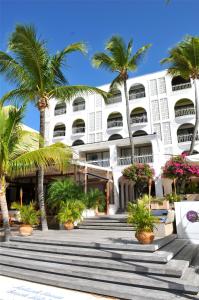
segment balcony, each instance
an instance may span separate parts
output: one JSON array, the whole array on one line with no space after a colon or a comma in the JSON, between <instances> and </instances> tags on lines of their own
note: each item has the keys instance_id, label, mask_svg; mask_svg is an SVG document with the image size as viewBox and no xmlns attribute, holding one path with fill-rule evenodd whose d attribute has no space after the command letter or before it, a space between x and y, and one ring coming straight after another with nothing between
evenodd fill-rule
<instances>
[{"instance_id":1,"label":"balcony","mask_svg":"<svg viewBox=\"0 0 199 300\"><path fill-rule=\"evenodd\" d=\"M56 130L58 131L54 131L53 136L54 137L61 137L65 136L65 130Z\"/></svg>"},{"instance_id":2,"label":"balcony","mask_svg":"<svg viewBox=\"0 0 199 300\"><path fill-rule=\"evenodd\" d=\"M142 92L130 93L129 94L129 100L137 99L145 97L145 91L140 91Z\"/></svg>"},{"instance_id":3,"label":"balcony","mask_svg":"<svg viewBox=\"0 0 199 300\"><path fill-rule=\"evenodd\" d=\"M107 125L107 127L108 129L118 127L122 127L123 125L123 121L121 120L108 120Z\"/></svg>"},{"instance_id":4,"label":"balcony","mask_svg":"<svg viewBox=\"0 0 199 300\"><path fill-rule=\"evenodd\" d=\"M175 111L175 115L176 119L178 117L191 115L195 115L195 109L192 105L191 107L186 107L176 108Z\"/></svg>"},{"instance_id":5,"label":"balcony","mask_svg":"<svg viewBox=\"0 0 199 300\"><path fill-rule=\"evenodd\" d=\"M120 95L115 95L115 96L108 98L107 103L108 104L112 104L122 102L122 96Z\"/></svg>"},{"instance_id":6,"label":"balcony","mask_svg":"<svg viewBox=\"0 0 199 300\"><path fill-rule=\"evenodd\" d=\"M152 163L153 161L153 157L152 153L143 155L136 156L138 155L134 156L134 162L139 163ZM118 165L130 165L131 163L131 157L129 156L125 156L123 157L119 157L118 160Z\"/></svg>"},{"instance_id":7,"label":"balcony","mask_svg":"<svg viewBox=\"0 0 199 300\"><path fill-rule=\"evenodd\" d=\"M193 134L191 133L187 134L180 134L177 136L178 140L178 143L188 142L192 141ZM197 133L196 140L199 140L199 136Z\"/></svg>"},{"instance_id":8,"label":"balcony","mask_svg":"<svg viewBox=\"0 0 199 300\"><path fill-rule=\"evenodd\" d=\"M91 164L102 167L109 167L110 165L110 159L102 159L100 160L91 160L85 161L89 164Z\"/></svg>"},{"instance_id":9,"label":"balcony","mask_svg":"<svg viewBox=\"0 0 199 300\"><path fill-rule=\"evenodd\" d=\"M72 129L72 133L75 134L81 134L85 133L85 127L73 127Z\"/></svg>"},{"instance_id":10,"label":"balcony","mask_svg":"<svg viewBox=\"0 0 199 300\"><path fill-rule=\"evenodd\" d=\"M73 110L74 112L77 111L85 110L85 103L80 103L82 104L78 104L73 106Z\"/></svg>"},{"instance_id":11,"label":"balcony","mask_svg":"<svg viewBox=\"0 0 199 300\"><path fill-rule=\"evenodd\" d=\"M189 82L180 84L174 85L172 85L172 91L177 91L189 88L191 88L191 83Z\"/></svg>"},{"instance_id":12,"label":"balcony","mask_svg":"<svg viewBox=\"0 0 199 300\"><path fill-rule=\"evenodd\" d=\"M131 118L131 123L133 126L136 122L136 124L142 123L146 123L147 121L147 114L142 114L144 115L133 115Z\"/></svg>"},{"instance_id":13,"label":"balcony","mask_svg":"<svg viewBox=\"0 0 199 300\"><path fill-rule=\"evenodd\" d=\"M55 109L54 115L56 116L66 114L66 108L58 108L60 109Z\"/></svg>"}]
</instances>

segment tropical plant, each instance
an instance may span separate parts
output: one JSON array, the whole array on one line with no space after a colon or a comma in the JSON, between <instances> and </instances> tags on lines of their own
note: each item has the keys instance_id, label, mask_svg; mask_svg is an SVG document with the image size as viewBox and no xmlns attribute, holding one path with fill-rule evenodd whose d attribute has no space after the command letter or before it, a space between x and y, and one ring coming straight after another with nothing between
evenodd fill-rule
<instances>
[{"instance_id":1,"label":"tropical plant","mask_svg":"<svg viewBox=\"0 0 199 300\"><path fill-rule=\"evenodd\" d=\"M33 202L32 202L28 205L24 205L22 206L18 203L17 202L13 202L11 205L12 210L13 209L17 209L19 211L20 215L20 220L23 224L28 225L38 225L40 220L40 211L37 211L35 207L35 203Z\"/></svg>"},{"instance_id":2,"label":"tropical plant","mask_svg":"<svg viewBox=\"0 0 199 300\"><path fill-rule=\"evenodd\" d=\"M71 199L71 200L64 203L63 202L58 213L57 217L60 223L62 223L62 224L67 222L69 223L73 223L74 225L74 222L80 220L82 217L83 210L85 209L84 203L82 201L78 200Z\"/></svg>"},{"instance_id":3,"label":"tropical plant","mask_svg":"<svg viewBox=\"0 0 199 300\"><path fill-rule=\"evenodd\" d=\"M195 114L196 114L194 130L191 143L190 150L190 156L194 150L195 142L197 135L199 119L199 103L198 105L199 97L198 93L199 85L199 36L187 36L173 48L169 50L169 56L161 61L162 64L169 64L168 73L174 76L180 76L186 80L191 79L193 80L195 91Z\"/></svg>"},{"instance_id":4,"label":"tropical plant","mask_svg":"<svg viewBox=\"0 0 199 300\"><path fill-rule=\"evenodd\" d=\"M144 201L139 201L136 203L129 202L128 207L128 223L132 224L135 227L136 233L143 232L143 231L148 232L153 232L153 230L155 226L156 218L152 215L150 214L149 210Z\"/></svg>"},{"instance_id":5,"label":"tropical plant","mask_svg":"<svg viewBox=\"0 0 199 300\"><path fill-rule=\"evenodd\" d=\"M41 166L45 169L52 166L60 170L65 170L71 157L71 149L61 143L57 143L49 146L38 149L39 139L39 135L29 132L23 130L21 126L21 122L23 118L25 110L24 104L21 108L10 107L6 109L0 105L0 203L3 219L3 225L5 229L6 238L8 238L10 230L8 210L6 198L7 178L12 178L20 175L23 176L31 172L35 172ZM37 136L37 148L34 147L34 141ZM41 220L43 217L41 214Z\"/></svg>"},{"instance_id":6,"label":"tropical plant","mask_svg":"<svg viewBox=\"0 0 199 300\"><path fill-rule=\"evenodd\" d=\"M47 202L49 206L55 209L59 209L63 204L74 199L80 200L84 198L84 195L82 186L76 183L74 180L70 179L64 179L62 180L58 179L51 183L48 190L48 197Z\"/></svg>"},{"instance_id":7,"label":"tropical plant","mask_svg":"<svg viewBox=\"0 0 199 300\"><path fill-rule=\"evenodd\" d=\"M96 88L81 85L73 86L68 85L67 81L62 71L62 68L66 61L67 54L78 51L82 53L86 52L85 44L81 42L72 44L64 48L62 51L58 52L54 55L50 55L45 42L39 38L34 27L25 25L17 25L14 32L11 35L8 42L8 48L9 52L0 51L0 73L4 74L7 80L16 85L16 88L8 92L2 97L2 101L14 99L20 99L33 102L40 112L40 135L44 138L45 136L45 111L53 97L62 101L70 100L77 95L85 93L100 93L104 98L106 93ZM43 217L42 220L42 230L48 230L45 211L43 185L44 171L41 165L38 169L38 198ZM40 139L39 148L43 148L45 139Z\"/></svg>"},{"instance_id":8,"label":"tropical plant","mask_svg":"<svg viewBox=\"0 0 199 300\"><path fill-rule=\"evenodd\" d=\"M92 63L94 67L99 68L103 68L113 73L117 73L117 76L113 80L110 86L110 92L114 92L118 85L123 85L125 97L126 105L126 114L128 131L131 147L131 156L132 164L134 161L134 147L132 133L130 117L129 102L129 98L127 88L127 80L129 76L129 73L134 71L137 69L138 65L151 45L149 44L146 45L137 50L137 51L133 56L132 53L133 40L131 39L126 46L126 44L122 37L118 36L112 36L105 45L106 52L101 52L97 53L93 56Z\"/></svg>"},{"instance_id":9,"label":"tropical plant","mask_svg":"<svg viewBox=\"0 0 199 300\"><path fill-rule=\"evenodd\" d=\"M105 197L103 193L103 192L96 188L97 189L90 189L86 195L85 196L85 203L87 208L90 209L94 209L98 208L100 212L101 211L104 211L106 206Z\"/></svg>"},{"instance_id":10,"label":"tropical plant","mask_svg":"<svg viewBox=\"0 0 199 300\"><path fill-rule=\"evenodd\" d=\"M181 196L174 193L169 193L171 194L167 194L166 197L166 198L169 202L170 203L178 202L181 201Z\"/></svg>"}]
</instances>

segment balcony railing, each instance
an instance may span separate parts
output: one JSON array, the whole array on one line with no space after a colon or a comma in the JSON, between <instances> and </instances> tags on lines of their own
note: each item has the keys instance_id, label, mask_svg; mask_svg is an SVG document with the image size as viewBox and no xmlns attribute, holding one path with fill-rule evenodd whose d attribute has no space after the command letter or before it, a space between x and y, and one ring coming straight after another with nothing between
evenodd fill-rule
<instances>
[{"instance_id":1,"label":"balcony railing","mask_svg":"<svg viewBox=\"0 0 199 300\"><path fill-rule=\"evenodd\" d=\"M136 116L136 115L132 117L131 118L131 124L133 125L135 123L146 123L147 121L147 115L145 114L141 115L143 116L138 115L140 116Z\"/></svg>"},{"instance_id":2,"label":"balcony railing","mask_svg":"<svg viewBox=\"0 0 199 300\"><path fill-rule=\"evenodd\" d=\"M65 136L65 130L56 130L58 131L54 131L53 136L54 137L60 137Z\"/></svg>"},{"instance_id":3,"label":"balcony railing","mask_svg":"<svg viewBox=\"0 0 199 300\"><path fill-rule=\"evenodd\" d=\"M153 161L153 155L151 154L144 154L146 155L134 156L134 162L139 163L152 163ZM119 157L118 160L118 165L129 165L133 162L131 162L131 157L129 156L125 157Z\"/></svg>"},{"instance_id":4,"label":"balcony railing","mask_svg":"<svg viewBox=\"0 0 199 300\"><path fill-rule=\"evenodd\" d=\"M112 96L114 97L110 97L107 101L107 104L111 104L121 102L122 101L122 97L120 96Z\"/></svg>"},{"instance_id":5,"label":"balcony railing","mask_svg":"<svg viewBox=\"0 0 199 300\"><path fill-rule=\"evenodd\" d=\"M62 108L58 109L55 109L54 115L57 116L57 115L61 115L66 113L66 108Z\"/></svg>"},{"instance_id":6,"label":"balcony railing","mask_svg":"<svg viewBox=\"0 0 199 300\"><path fill-rule=\"evenodd\" d=\"M85 110L85 103L80 103L82 104L74 105L73 107L73 111L78 111Z\"/></svg>"},{"instance_id":7,"label":"balcony railing","mask_svg":"<svg viewBox=\"0 0 199 300\"><path fill-rule=\"evenodd\" d=\"M176 91L184 89L191 88L191 84L189 81L188 83L184 83L176 85L173 85L172 87L172 91Z\"/></svg>"},{"instance_id":8,"label":"balcony railing","mask_svg":"<svg viewBox=\"0 0 199 300\"><path fill-rule=\"evenodd\" d=\"M189 115L194 115L195 113L195 108L193 107L185 107L181 108L175 109L175 117L177 117Z\"/></svg>"},{"instance_id":9,"label":"balcony railing","mask_svg":"<svg viewBox=\"0 0 199 300\"><path fill-rule=\"evenodd\" d=\"M123 125L123 121L121 120L112 120L107 122L107 127L109 128L122 127Z\"/></svg>"},{"instance_id":10,"label":"balcony railing","mask_svg":"<svg viewBox=\"0 0 199 300\"><path fill-rule=\"evenodd\" d=\"M91 160L87 161L87 163L92 164L98 166L105 167L109 167L110 165L110 159L105 159L101 160Z\"/></svg>"},{"instance_id":11,"label":"balcony railing","mask_svg":"<svg viewBox=\"0 0 199 300\"><path fill-rule=\"evenodd\" d=\"M129 93L129 100L131 100L145 97L145 91L141 91L143 92L133 92Z\"/></svg>"},{"instance_id":12,"label":"balcony railing","mask_svg":"<svg viewBox=\"0 0 199 300\"><path fill-rule=\"evenodd\" d=\"M193 134L192 133L190 134L179 134L178 137L178 143L188 142L192 141ZM199 136L197 133L196 140L199 140Z\"/></svg>"},{"instance_id":13,"label":"balcony railing","mask_svg":"<svg viewBox=\"0 0 199 300\"><path fill-rule=\"evenodd\" d=\"M81 133L85 133L85 127L73 127L72 129L72 133L75 134Z\"/></svg>"}]
</instances>

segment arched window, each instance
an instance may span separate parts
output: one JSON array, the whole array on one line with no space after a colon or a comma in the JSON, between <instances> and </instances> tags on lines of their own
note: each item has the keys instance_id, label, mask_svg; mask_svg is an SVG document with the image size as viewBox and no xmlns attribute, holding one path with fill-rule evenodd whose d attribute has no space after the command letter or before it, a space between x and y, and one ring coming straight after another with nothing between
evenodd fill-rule
<instances>
[{"instance_id":1,"label":"arched window","mask_svg":"<svg viewBox=\"0 0 199 300\"><path fill-rule=\"evenodd\" d=\"M132 124L145 123L147 122L147 113L145 109L141 107L139 107L134 109L133 109L130 116L131 120L131 122Z\"/></svg>"},{"instance_id":2,"label":"arched window","mask_svg":"<svg viewBox=\"0 0 199 300\"><path fill-rule=\"evenodd\" d=\"M54 114L55 116L65 114L66 112L66 103L64 102L62 103L58 103L56 104Z\"/></svg>"},{"instance_id":3,"label":"arched window","mask_svg":"<svg viewBox=\"0 0 199 300\"><path fill-rule=\"evenodd\" d=\"M117 112L113 112L115 113L111 113L108 117L107 122L107 128L109 128L122 127L123 125L123 119L121 113Z\"/></svg>"},{"instance_id":4,"label":"arched window","mask_svg":"<svg viewBox=\"0 0 199 300\"><path fill-rule=\"evenodd\" d=\"M58 124L54 127L53 137L60 137L65 136L66 128L64 124L62 123Z\"/></svg>"},{"instance_id":5,"label":"arched window","mask_svg":"<svg viewBox=\"0 0 199 300\"><path fill-rule=\"evenodd\" d=\"M174 108L175 112L175 116L176 118L179 117L187 115L193 115L195 114L195 110L193 102L189 99L185 98L183 99L181 99L177 101Z\"/></svg>"},{"instance_id":6,"label":"arched window","mask_svg":"<svg viewBox=\"0 0 199 300\"><path fill-rule=\"evenodd\" d=\"M83 145L85 143L81 140L77 140L73 142L72 146L76 146Z\"/></svg>"},{"instance_id":7,"label":"arched window","mask_svg":"<svg viewBox=\"0 0 199 300\"><path fill-rule=\"evenodd\" d=\"M73 110L74 112L77 111L85 110L85 102L84 98L80 97L76 98L73 102Z\"/></svg>"},{"instance_id":8,"label":"arched window","mask_svg":"<svg viewBox=\"0 0 199 300\"><path fill-rule=\"evenodd\" d=\"M178 143L187 142L193 141L192 140L194 128L194 125L189 123L185 123L187 124L184 124L180 126L179 127L177 131L177 133ZM198 141L198 134L196 138Z\"/></svg>"},{"instance_id":9,"label":"arched window","mask_svg":"<svg viewBox=\"0 0 199 300\"><path fill-rule=\"evenodd\" d=\"M122 100L122 96L120 91L119 90L115 90L110 93L112 94L109 98L108 96L107 103L107 104L111 104L121 102Z\"/></svg>"},{"instance_id":10,"label":"arched window","mask_svg":"<svg viewBox=\"0 0 199 300\"><path fill-rule=\"evenodd\" d=\"M110 136L108 140L110 141L115 140L122 139L123 137L119 134L114 134Z\"/></svg>"},{"instance_id":11,"label":"arched window","mask_svg":"<svg viewBox=\"0 0 199 300\"><path fill-rule=\"evenodd\" d=\"M148 135L146 131L142 130L137 130L139 131L135 131L132 136L135 137L143 136Z\"/></svg>"},{"instance_id":12,"label":"arched window","mask_svg":"<svg viewBox=\"0 0 199 300\"><path fill-rule=\"evenodd\" d=\"M72 133L75 134L81 134L85 133L85 124L84 120L80 119L78 119L74 121L72 127Z\"/></svg>"},{"instance_id":13,"label":"arched window","mask_svg":"<svg viewBox=\"0 0 199 300\"><path fill-rule=\"evenodd\" d=\"M173 92L174 91L180 90L184 89L192 87L191 86L191 84L190 79L185 79L180 76L175 76L174 78L173 76L171 83Z\"/></svg>"},{"instance_id":14,"label":"arched window","mask_svg":"<svg viewBox=\"0 0 199 300\"><path fill-rule=\"evenodd\" d=\"M132 85L129 91L129 100L131 100L145 97L145 88L143 84L136 84Z\"/></svg>"}]
</instances>

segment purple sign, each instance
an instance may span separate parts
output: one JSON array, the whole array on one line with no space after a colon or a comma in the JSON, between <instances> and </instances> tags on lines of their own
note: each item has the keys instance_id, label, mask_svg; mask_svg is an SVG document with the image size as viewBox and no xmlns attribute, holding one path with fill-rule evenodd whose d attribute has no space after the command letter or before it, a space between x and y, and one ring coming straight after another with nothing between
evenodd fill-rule
<instances>
[{"instance_id":1,"label":"purple sign","mask_svg":"<svg viewBox=\"0 0 199 300\"><path fill-rule=\"evenodd\" d=\"M198 221L198 213L195 211L188 211L186 215L186 216L188 220L189 221L193 223Z\"/></svg>"}]
</instances>

